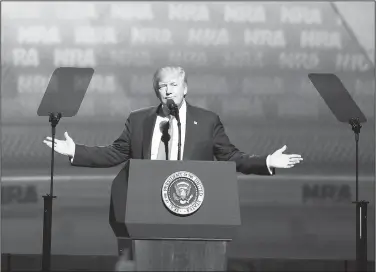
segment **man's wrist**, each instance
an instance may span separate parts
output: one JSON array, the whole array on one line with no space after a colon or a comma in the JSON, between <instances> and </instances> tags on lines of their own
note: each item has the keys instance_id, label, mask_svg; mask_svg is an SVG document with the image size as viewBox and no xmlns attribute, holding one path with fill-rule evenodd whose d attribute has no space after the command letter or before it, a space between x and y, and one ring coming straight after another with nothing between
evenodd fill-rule
<instances>
[{"instance_id":1,"label":"man's wrist","mask_svg":"<svg viewBox=\"0 0 376 272\"><path fill-rule=\"evenodd\" d=\"M266 159L266 165L270 174L273 175L274 171L272 169L271 164L270 166L271 162L270 163L271 157L270 159L271 155L268 155Z\"/></svg>"},{"instance_id":2,"label":"man's wrist","mask_svg":"<svg viewBox=\"0 0 376 272\"><path fill-rule=\"evenodd\" d=\"M268 168L272 167L270 165L270 156L272 155L268 155L266 159L266 164Z\"/></svg>"},{"instance_id":3,"label":"man's wrist","mask_svg":"<svg viewBox=\"0 0 376 272\"><path fill-rule=\"evenodd\" d=\"M75 145L73 151L71 155L68 155L69 160L72 164L75 154Z\"/></svg>"},{"instance_id":4,"label":"man's wrist","mask_svg":"<svg viewBox=\"0 0 376 272\"><path fill-rule=\"evenodd\" d=\"M74 144L72 153L73 154L69 155L69 159L72 163L75 155L75 149L76 145Z\"/></svg>"}]
</instances>

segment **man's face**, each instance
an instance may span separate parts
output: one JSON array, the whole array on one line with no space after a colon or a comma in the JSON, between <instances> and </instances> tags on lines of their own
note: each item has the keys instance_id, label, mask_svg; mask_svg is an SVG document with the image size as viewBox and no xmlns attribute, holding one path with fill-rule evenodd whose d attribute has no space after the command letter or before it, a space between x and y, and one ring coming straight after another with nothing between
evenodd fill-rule
<instances>
[{"instance_id":1,"label":"man's face","mask_svg":"<svg viewBox=\"0 0 376 272\"><path fill-rule=\"evenodd\" d=\"M157 94L162 104L166 104L168 99L172 99L176 104L176 105L180 106L182 102L187 91L186 85L182 76L177 71L173 71L162 71L159 77L159 81L157 87Z\"/></svg>"}]
</instances>

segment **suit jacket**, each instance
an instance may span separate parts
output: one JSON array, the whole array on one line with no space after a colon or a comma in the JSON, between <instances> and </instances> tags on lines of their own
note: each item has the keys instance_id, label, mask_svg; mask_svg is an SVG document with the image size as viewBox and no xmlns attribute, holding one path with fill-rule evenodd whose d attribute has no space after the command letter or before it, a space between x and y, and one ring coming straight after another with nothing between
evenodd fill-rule
<instances>
[{"instance_id":1,"label":"suit jacket","mask_svg":"<svg viewBox=\"0 0 376 272\"><path fill-rule=\"evenodd\" d=\"M83 145L76 145L75 154L72 166L91 167L111 167L126 162L124 167L113 181L110 206L110 223L117 237L118 236L128 236L123 224L125 215L125 210L128 170L128 163L129 159L150 159L151 153L151 143L158 110L160 106L146 108L135 111L131 113L125 123L125 126L119 138L114 141L111 145L100 147L91 147ZM186 126L186 130L183 160L196 160L211 161L216 159L220 161L234 161L238 172L245 174L270 175L269 171L266 164L266 156L250 155L240 151L231 143L227 135L218 115L210 111L197 107L191 105L187 102ZM197 120L197 124L193 123Z\"/></svg>"}]
</instances>

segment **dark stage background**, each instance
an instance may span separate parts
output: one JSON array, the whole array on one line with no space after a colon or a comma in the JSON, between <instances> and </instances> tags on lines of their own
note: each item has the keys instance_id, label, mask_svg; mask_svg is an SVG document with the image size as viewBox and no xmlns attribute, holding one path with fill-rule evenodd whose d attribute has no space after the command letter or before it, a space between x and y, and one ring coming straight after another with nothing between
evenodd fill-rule
<instances>
[{"instance_id":1,"label":"dark stage background","mask_svg":"<svg viewBox=\"0 0 376 272\"><path fill-rule=\"evenodd\" d=\"M350 126L337 122L306 76L311 72L330 72L338 75L368 119L360 132L360 198L369 200L369 259L374 260L374 100L374 67L370 55L359 41L358 32L349 26L334 4L327 2L232 3L228 2L134 3L5 3L2 9L2 80L1 84L2 158L2 253L40 254L42 242L43 195L49 190L50 150L41 141L50 134L48 118L37 117L36 112L53 70L60 66L87 66L95 68L95 75L77 117L61 120L56 135L61 139L66 130L76 142L91 145L108 145L119 135L129 111L158 103L152 89L152 76L157 67L168 64L183 66L188 74L189 91L187 101L217 112L221 117L232 142L243 151L262 154L271 152L286 144L289 152L303 154L304 162L293 170L279 170L276 177L239 176L242 222L238 238L230 245L229 256L233 258L326 259L350 260L355 258L355 207L351 203L355 198L355 141ZM111 181L121 168L103 169L70 168L67 158L57 155L54 212L52 253L57 254L90 255L116 255L116 241L108 224L109 197Z\"/></svg>"}]
</instances>

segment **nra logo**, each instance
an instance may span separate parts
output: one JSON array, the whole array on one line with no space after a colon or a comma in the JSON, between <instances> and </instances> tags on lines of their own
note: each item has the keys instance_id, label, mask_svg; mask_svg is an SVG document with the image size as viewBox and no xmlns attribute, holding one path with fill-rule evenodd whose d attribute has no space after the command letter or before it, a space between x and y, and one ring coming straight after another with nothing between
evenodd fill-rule
<instances>
[{"instance_id":1,"label":"nra logo","mask_svg":"<svg viewBox=\"0 0 376 272\"><path fill-rule=\"evenodd\" d=\"M351 203L352 199L351 189L349 185L339 184L338 185L334 184L304 184L302 188L302 199L303 203L342 203L346 204L347 203Z\"/></svg>"},{"instance_id":2,"label":"nra logo","mask_svg":"<svg viewBox=\"0 0 376 272\"><path fill-rule=\"evenodd\" d=\"M4 186L2 187L1 196L1 203L5 205L10 204L18 204L37 203L38 201L38 195L36 186L32 185L28 185L24 186L20 185L12 185L8 186Z\"/></svg>"}]
</instances>

